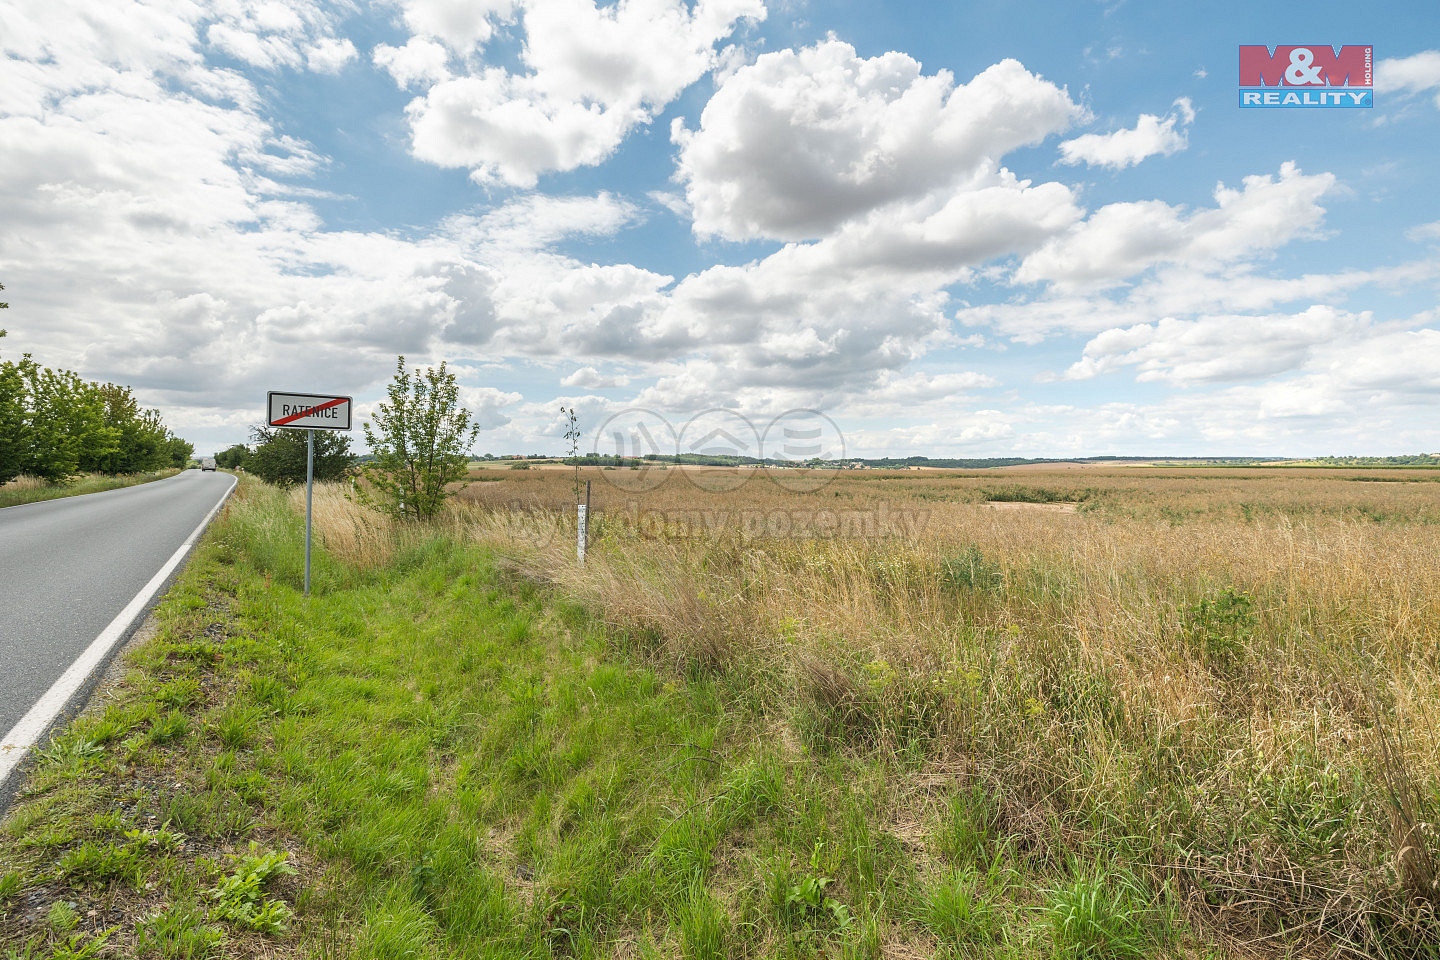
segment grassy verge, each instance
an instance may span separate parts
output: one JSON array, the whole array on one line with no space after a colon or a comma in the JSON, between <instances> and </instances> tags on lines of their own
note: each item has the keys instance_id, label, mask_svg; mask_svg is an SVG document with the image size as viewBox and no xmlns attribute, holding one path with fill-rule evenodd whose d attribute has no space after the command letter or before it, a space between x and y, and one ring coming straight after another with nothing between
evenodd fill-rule
<instances>
[{"instance_id":1,"label":"grassy verge","mask_svg":"<svg viewBox=\"0 0 1440 960\"><path fill-rule=\"evenodd\" d=\"M180 471L173 469L167 469L153 473L113 476L97 474L89 474L65 483L49 483L30 477L21 477L6 484L0 484L0 508L127 487L173 476Z\"/></svg>"},{"instance_id":2,"label":"grassy verge","mask_svg":"<svg viewBox=\"0 0 1440 960\"><path fill-rule=\"evenodd\" d=\"M920 682L902 661L865 657L852 676L842 653L749 656L741 623L720 648L680 620L608 624L453 527L389 539L382 555L358 548L377 539L359 516L327 537L357 562L318 553L313 598L299 596L300 522L285 495L246 480L156 615L160 629L107 700L55 738L0 832L0 955L8 958L272 956L396 958L489 957L1131 957L1222 954L1245 939L1244 954L1344 950L1307 927L1290 938L1257 921L1251 936L1196 906L1211 898L1222 915L1230 892L1217 884L1256 863L1299 862L1300 885L1269 877L1305 920L1304 871L1352 856L1371 790L1302 765L1259 767L1253 784L1203 784L1235 800L1232 871L1156 870L1169 845L1224 857L1225 838L1187 835L1192 819L1152 836L1132 833L1134 812L1078 796L1093 783L1071 768L1108 756L1116 794L1161 812L1192 801L1165 768L1233 772L1219 753L1189 756L1190 742L1160 730L1143 767L1123 740L1126 713L1078 667L1049 684L989 692L1007 676L997 663L958 662L948 688ZM1193 606L1191 631L1220 669L1236 654L1227 642L1250 612L1233 591ZM1427 931L1401 909L1380 912L1370 898L1371 946L1422 957ZM1003 756L991 741L1031 742L1040 730L1057 751L1047 766L1017 747L1007 771L984 766ZM979 553L950 575L968 591L999 590ZM963 708L968 742L935 717ZM1176 890L1197 876L1218 878L1209 891ZM1026 792L1069 785L1046 806ZM1051 662L1032 649L1031 670Z\"/></svg>"},{"instance_id":3,"label":"grassy verge","mask_svg":"<svg viewBox=\"0 0 1440 960\"><path fill-rule=\"evenodd\" d=\"M382 574L362 574L321 561L310 603L294 590L298 526L277 494L252 488L227 513L157 613L161 628L106 704L73 724L51 744L0 837L0 896L7 906L0 939L10 957L269 955L411 957L832 955L877 956L888 942L928 954L938 943L976 939L1017 947L1048 934L1035 906L1021 881L1025 860L986 829L957 828L943 782L924 799L900 789L907 758L816 757L771 735L745 701L754 694L706 681L676 682L632 660L628 647L576 609L546 604L480 548L435 538L412 545ZM954 803L982 806L985 798L966 793ZM947 853L919 855L933 837Z\"/></svg>"}]
</instances>

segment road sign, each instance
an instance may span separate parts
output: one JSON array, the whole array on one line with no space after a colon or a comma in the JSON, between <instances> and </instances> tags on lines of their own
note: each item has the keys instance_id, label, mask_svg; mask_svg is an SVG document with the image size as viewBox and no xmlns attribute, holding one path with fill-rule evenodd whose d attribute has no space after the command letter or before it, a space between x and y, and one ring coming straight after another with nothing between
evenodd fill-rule
<instances>
[{"instance_id":1,"label":"road sign","mask_svg":"<svg viewBox=\"0 0 1440 960\"><path fill-rule=\"evenodd\" d=\"M308 598L310 590L313 489L314 429L351 430L352 398L321 395L281 393L271 391L267 393L268 426L306 430L307 451L306 506L304 592Z\"/></svg>"},{"instance_id":2,"label":"road sign","mask_svg":"<svg viewBox=\"0 0 1440 960\"><path fill-rule=\"evenodd\" d=\"M351 430L352 397L271 392L267 393L268 401L268 426L303 429L322 429Z\"/></svg>"}]
</instances>

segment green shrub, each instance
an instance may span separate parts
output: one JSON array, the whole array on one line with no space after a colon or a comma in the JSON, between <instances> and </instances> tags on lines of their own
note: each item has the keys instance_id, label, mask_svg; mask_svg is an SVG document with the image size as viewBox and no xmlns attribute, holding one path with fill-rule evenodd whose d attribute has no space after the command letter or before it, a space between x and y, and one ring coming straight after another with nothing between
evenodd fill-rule
<instances>
[{"instance_id":1,"label":"green shrub","mask_svg":"<svg viewBox=\"0 0 1440 960\"><path fill-rule=\"evenodd\" d=\"M453 492L450 486L466 478L470 450L480 429L469 410L460 404L455 375L449 372L443 360L437 368L409 371L402 356L397 357L397 370L387 390L388 403L380 403L362 427L373 457L362 467L374 493L359 488L359 494L399 517L422 521L435 516L443 503Z\"/></svg>"},{"instance_id":2,"label":"green shrub","mask_svg":"<svg viewBox=\"0 0 1440 960\"><path fill-rule=\"evenodd\" d=\"M1042 488L1012 485L993 489L982 489L980 496L985 501L996 502L1038 503L1042 504L1057 503L1081 503L1089 501L1096 497L1099 492L1090 487L1080 491L1059 491Z\"/></svg>"},{"instance_id":3,"label":"green shrub","mask_svg":"<svg viewBox=\"0 0 1440 960\"><path fill-rule=\"evenodd\" d=\"M1003 568L985 558L980 550L972 545L963 552L942 558L940 566L940 579L942 588L953 593L968 591L1003 593L1006 585L1006 576Z\"/></svg>"},{"instance_id":4,"label":"green shrub","mask_svg":"<svg viewBox=\"0 0 1440 960\"><path fill-rule=\"evenodd\" d=\"M1204 597L1185 611L1182 626L1184 637L1194 653L1213 671L1223 676L1233 676L1245 666L1246 647L1260 621L1252 597L1229 586L1210 596Z\"/></svg>"},{"instance_id":5,"label":"green shrub","mask_svg":"<svg viewBox=\"0 0 1440 960\"><path fill-rule=\"evenodd\" d=\"M280 901L262 897L262 887L265 882L276 875L294 875L297 871L288 864L289 853L284 851L263 853L252 840L248 853L234 856L235 868L211 890L209 895L215 902L212 912L213 918L230 922L248 930L273 935L286 933L286 923L292 915L288 907Z\"/></svg>"}]
</instances>

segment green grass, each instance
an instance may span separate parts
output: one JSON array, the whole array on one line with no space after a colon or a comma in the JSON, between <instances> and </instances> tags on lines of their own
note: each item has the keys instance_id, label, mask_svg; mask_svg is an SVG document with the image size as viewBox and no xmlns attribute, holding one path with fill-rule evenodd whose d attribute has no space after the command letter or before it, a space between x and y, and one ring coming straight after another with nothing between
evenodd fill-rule
<instances>
[{"instance_id":1,"label":"green grass","mask_svg":"<svg viewBox=\"0 0 1440 960\"><path fill-rule=\"evenodd\" d=\"M1138 880L1124 873L1110 874L1091 866L1083 870L1067 882L1047 892L1047 910L1058 956L1078 958L1139 958L1148 955L1154 944L1153 925L1159 914L1152 906L1154 898L1146 893Z\"/></svg>"},{"instance_id":2,"label":"green grass","mask_svg":"<svg viewBox=\"0 0 1440 960\"><path fill-rule=\"evenodd\" d=\"M0 508L23 504L99 492L127 487L173 476L180 471L173 469L167 469L153 473L113 476L90 474L63 483L38 483L24 477L18 482L7 485L0 485Z\"/></svg>"},{"instance_id":3,"label":"green grass","mask_svg":"<svg viewBox=\"0 0 1440 960\"><path fill-rule=\"evenodd\" d=\"M32 905L0 913L0 957L125 956L160 957L283 956L378 958L1050 956L1135 958L1197 952L1209 934L1183 925L1173 893L1146 880L1143 845L1034 841L1048 829L1058 838L1080 835L1076 820L1010 832L1006 801L969 770L930 770L926 745L854 749L803 730L804 703L779 714L767 696L777 679L738 668L678 675L649 661L647 639L621 633L511 574L488 550L437 538L408 550L386 571L358 572L317 552L312 598L300 595L300 523L278 495L247 480L157 611L159 628L105 704L76 721L43 750L30 784L0 828L0 903ZM1351 811L1331 802L1343 789L1274 769L1247 817L1280 816L1294 826L1294 845L1334 846ZM1221 593L1196 603L1186 629L1219 660L1250 620L1239 595ZM988 569L979 555L956 560L955 589L983 589ZM898 681L876 666L869 679L882 694ZM1076 687L1074 702L1101 694Z\"/></svg>"},{"instance_id":4,"label":"green grass","mask_svg":"<svg viewBox=\"0 0 1440 960\"><path fill-rule=\"evenodd\" d=\"M923 917L940 944L947 949L956 950L972 945L995 944L1002 930L998 913L987 897L974 870L950 872L926 892Z\"/></svg>"}]
</instances>

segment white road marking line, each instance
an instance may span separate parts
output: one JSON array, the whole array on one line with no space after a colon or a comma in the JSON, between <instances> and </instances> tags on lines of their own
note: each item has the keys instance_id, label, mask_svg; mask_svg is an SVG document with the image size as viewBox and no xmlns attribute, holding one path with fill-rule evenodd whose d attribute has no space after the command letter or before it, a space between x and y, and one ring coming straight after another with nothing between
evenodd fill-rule
<instances>
[{"instance_id":1,"label":"white road marking line","mask_svg":"<svg viewBox=\"0 0 1440 960\"><path fill-rule=\"evenodd\" d=\"M0 741L0 786L4 785L10 776L57 718L70 700L145 610L171 574L183 561L200 535L239 482L232 477L230 486L212 509L166 563L8 733Z\"/></svg>"}]
</instances>

